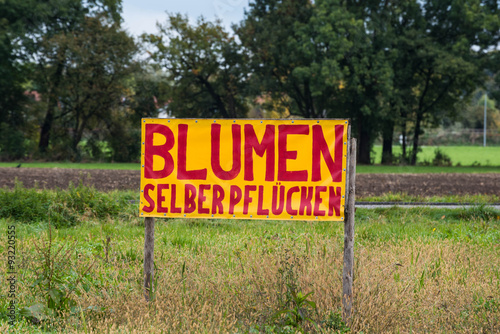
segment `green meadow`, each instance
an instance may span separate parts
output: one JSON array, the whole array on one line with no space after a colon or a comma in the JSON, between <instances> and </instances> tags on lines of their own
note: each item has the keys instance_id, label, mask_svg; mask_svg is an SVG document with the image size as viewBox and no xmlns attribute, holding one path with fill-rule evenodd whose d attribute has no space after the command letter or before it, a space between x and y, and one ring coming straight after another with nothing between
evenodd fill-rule
<instances>
[{"instance_id":1,"label":"green meadow","mask_svg":"<svg viewBox=\"0 0 500 334\"><path fill-rule=\"evenodd\" d=\"M453 165L470 166L500 166L500 146L439 146L420 146L421 150L418 155L418 162L432 161L435 155L437 149L449 156ZM381 158L382 146L378 145L375 145L372 152L372 156L375 164L380 164ZM401 155L402 147L396 144L393 148L393 153L396 155Z\"/></svg>"}]
</instances>

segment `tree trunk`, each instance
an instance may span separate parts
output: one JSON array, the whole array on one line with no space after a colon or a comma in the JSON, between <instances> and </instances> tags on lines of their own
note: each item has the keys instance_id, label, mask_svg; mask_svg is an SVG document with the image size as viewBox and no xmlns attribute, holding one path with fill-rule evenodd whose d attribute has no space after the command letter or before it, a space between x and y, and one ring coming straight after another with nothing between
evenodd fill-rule
<instances>
[{"instance_id":1,"label":"tree trunk","mask_svg":"<svg viewBox=\"0 0 500 334\"><path fill-rule=\"evenodd\" d=\"M359 144L358 157L358 162L361 164L370 164L371 162L370 158L371 148L371 133L368 126L365 126L360 118L358 121L358 140Z\"/></svg>"},{"instance_id":2,"label":"tree trunk","mask_svg":"<svg viewBox=\"0 0 500 334\"><path fill-rule=\"evenodd\" d=\"M46 113L43 124L41 128L39 142L39 152L44 153L46 153L50 142L50 134L52 126L54 113L53 114L53 110L55 107L51 100L53 99L49 98L49 101ZM57 100L56 103L57 105Z\"/></svg>"},{"instance_id":3,"label":"tree trunk","mask_svg":"<svg viewBox=\"0 0 500 334\"><path fill-rule=\"evenodd\" d=\"M77 123L75 127L73 134L72 143L72 148L74 155L74 160L76 161L80 161L81 159L80 151L78 149L78 145L81 141L83 136L83 133L86 127L86 123L85 120L80 124Z\"/></svg>"},{"instance_id":4,"label":"tree trunk","mask_svg":"<svg viewBox=\"0 0 500 334\"><path fill-rule=\"evenodd\" d=\"M394 126L394 122L393 120L389 120L384 123L382 131L383 138L382 157L381 163L391 165L393 162L393 153L392 148L393 144Z\"/></svg>"},{"instance_id":5,"label":"tree trunk","mask_svg":"<svg viewBox=\"0 0 500 334\"><path fill-rule=\"evenodd\" d=\"M411 157L410 164L414 166L417 162L417 157L419 145L419 136L421 131L421 127L422 117L423 119L422 113L418 112L416 120L414 133L412 153Z\"/></svg>"},{"instance_id":6,"label":"tree trunk","mask_svg":"<svg viewBox=\"0 0 500 334\"><path fill-rule=\"evenodd\" d=\"M407 151L406 142L407 138L406 119L406 115L404 115L402 126L402 134L401 132L402 138L402 162L406 163L407 161Z\"/></svg>"},{"instance_id":7,"label":"tree trunk","mask_svg":"<svg viewBox=\"0 0 500 334\"><path fill-rule=\"evenodd\" d=\"M59 61L55 72L53 78L54 79L52 88L49 93L48 102L46 113L42 127L41 127L39 143L39 152L46 153L50 142L50 135L52 127L54 116L54 111L57 107L58 100L57 99L57 92L61 81L64 64L60 61Z\"/></svg>"},{"instance_id":8,"label":"tree trunk","mask_svg":"<svg viewBox=\"0 0 500 334\"><path fill-rule=\"evenodd\" d=\"M219 109L218 111L222 114L222 118L230 118L230 116L225 106L221 96L217 94L214 88L207 79L206 79L201 76L197 76L198 80L203 84L212 98L213 98L215 103Z\"/></svg>"}]
</instances>

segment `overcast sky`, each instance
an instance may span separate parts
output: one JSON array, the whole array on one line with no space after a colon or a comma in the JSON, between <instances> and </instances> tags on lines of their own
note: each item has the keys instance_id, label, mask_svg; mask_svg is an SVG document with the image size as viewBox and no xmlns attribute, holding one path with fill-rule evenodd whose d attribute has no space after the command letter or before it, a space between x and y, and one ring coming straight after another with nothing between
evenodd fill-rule
<instances>
[{"instance_id":1,"label":"overcast sky","mask_svg":"<svg viewBox=\"0 0 500 334\"><path fill-rule=\"evenodd\" d=\"M124 28L129 31L132 35L137 36L143 33L157 33L156 22L165 23L166 19L166 12L187 14L191 22L195 22L198 17L202 15L209 20L214 20L216 17L221 19L228 29L232 23L236 23L243 19L244 8L248 6L248 0L122 0L123 8Z\"/></svg>"}]
</instances>

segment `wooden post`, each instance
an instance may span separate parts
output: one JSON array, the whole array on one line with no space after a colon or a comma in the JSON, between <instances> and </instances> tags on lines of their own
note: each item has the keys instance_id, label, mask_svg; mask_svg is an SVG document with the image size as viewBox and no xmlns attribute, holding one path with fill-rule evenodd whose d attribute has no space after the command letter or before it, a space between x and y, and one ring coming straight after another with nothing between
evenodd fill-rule
<instances>
[{"instance_id":1,"label":"wooden post","mask_svg":"<svg viewBox=\"0 0 500 334\"><path fill-rule=\"evenodd\" d=\"M155 221L153 217L145 217L145 233L144 256L144 294L146 301L150 301L150 297L153 286L154 272L154 229Z\"/></svg>"},{"instance_id":2,"label":"wooden post","mask_svg":"<svg viewBox=\"0 0 500 334\"><path fill-rule=\"evenodd\" d=\"M344 227L344 254L343 277L343 290L342 294L343 312L343 320L346 324L350 323L352 314L353 296L354 255L354 232L355 210L355 184L356 162L356 139L352 138L349 143L348 150L349 148L349 159L348 164L347 183L348 189L345 190L348 192L347 201L347 209L345 214Z\"/></svg>"}]
</instances>

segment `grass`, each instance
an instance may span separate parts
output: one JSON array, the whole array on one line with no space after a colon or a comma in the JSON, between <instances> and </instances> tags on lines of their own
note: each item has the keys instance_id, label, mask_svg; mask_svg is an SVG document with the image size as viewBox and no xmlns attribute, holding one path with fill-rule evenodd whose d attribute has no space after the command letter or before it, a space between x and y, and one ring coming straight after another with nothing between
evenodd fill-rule
<instances>
[{"instance_id":1,"label":"grass","mask_svg":"<svg viewBox=\"0 0 500 334\"><path fill-rule=\"evenodd\" d=\"M396 166L374 165L357 165L357 173L363 174L366 173L500 173L500 167L489 166L449 167L421 166ZM98 169L121 170L140 170L140 164L136 163L47 163L37 162L35 163L23 163L21 168L58 168L81 169ZM19 163L12 163L0 162L0 168L5 167L16 167Z\"/></svg>"},{"instance_id":2,"label":"grass","mask_svg":"<svg viewBox=\"0 0 500 334\"><path fill-rule=\"evenodd\" d=\"M112 215L120 214L122 207L126 205L129 201L135 199L139 195L132 192L116 191L107 193L95 191L94 189L80 185L76 186L71 185L67 190L42 190L35 188L28 189L23 187L21 183L16 183L14 189L10 190L0 188L0 217L9 217L20 223L30 223L50 220L54 226L59 227L76 225L84 219L90 217L102 219Z\"/></svg>"},{"instance_id":3,"label":"grass","mask_svg":"<svg viewBox=\"0 0 500 334\"><path fill-rule=\"evenodd\" d=\"M384 166L380 165L382 147L375 145L372 154L375 164L370 166L362 165L357 165L357 173L493 173L500 173L500 147L458 146L447 146L439 147L439 149L450 157L454 166L446 167L424 166ZM22 168L59 168L82 169L100 169L123 170L140 170L140 163L83 163L61 162L22 162ZM419 162L426 161L430 161L434 158L436 147L423 146L422 151L419 155ZM0 167L16 167L19 162L0 162ZM401 146L393 146L394 154L400 154L401 150Z\"/></svg>"},{"instance_id":4,"label":"grass","mask_svg":"<svg viewBox=\"0 0 500 334\"><path fill-rule=\"evenodd\" d=\"M495 204L500 203L500 197L496 195L459 195L437 196L431 196L427 197L423 196L414 196L402 193L387 193L380 196L360 197L355 198L357 202L365 201L374 202L402 202L425 203L448 203L471 204L481 205L486 204Z\"/></svg>"},{"instance_id":5,"label":"grass","mask_svg":"<svg viewBox=\"0 0 500 334\"><path fill-rule=\"evenodd\" d=\"M396 166L374 165L356 165L356 173L362 174L375 173L500 173L500 167L487 166L467 167L458 167L454 166L452 167L430 166Z\"/></svg>"},{"instance_id":6,"label":"grass","mask_svg":"<svg viewBox=\"0 0 500 334\"><path fill-rule=\"evenodd\" d=\"M355 313L352 324L343 324L340 319L342 280L343 225L338 223L287 221L277 222L263 221L175 219L157 219L155 231L155 280L152 303L145 304L142 289L142 267L144 235L143 219L137 218L137 204L127 204L119 211L102 217L90 212L75 212L79 217L77 225L52 230L53 243L56 248L71 239L77 243L71 250L75 268L86 268L86 263L95 262L89 273L84 275L73 298L80 306L35 325L23 317L12 330L19 333L55 332L159 333L163 332L180 333L295 333L295 327L290 327L279 312L287 302L292 288L313 302L315 307L301 310L313 321L301 324L305 331L315 333L345 332L348 325L352 332L377 333L416 332L443 333L500 332L500 213L482 206L467 210L413 209L390 208L373 210L358 209L356 213L354 300ZM41 219L23 223L12 218L0 217L0 231L7 231L8 226L15 225L17 240L17 310L38 303L41 295L30 292L38 274L33 270L40 264L34 244L48 238L48 220ZM0 332L7 332L6 299L2 296L0 304ZM1 232L0 253L5 254L7 248L6 233ZM6 265L1 265L0 275L6 276ZM61 280L71 282L71 276L60 275ZM125 198L129 194L114 194Z\"/></svg>"},{"instance_id":7,"label":"grass","mask_svg":"<svg viewBox=\"0 0 500 334\"><path fill-rule=\"evenodd\" d=\"M453 165L459 164L463 166L500 166L500 146L489 146L485 147L479 146L440 146L439 149L451 158ZM433 146L421 146L421 151L418 155L418 162L428 161L432 161L435 155L435 150L439 147ZM380 164L381 158L382 146L375 144L372 154L375 164ZM396 155L401 153L401 146L395 145L392 152Z\"/></svg>"}]
</instances>

